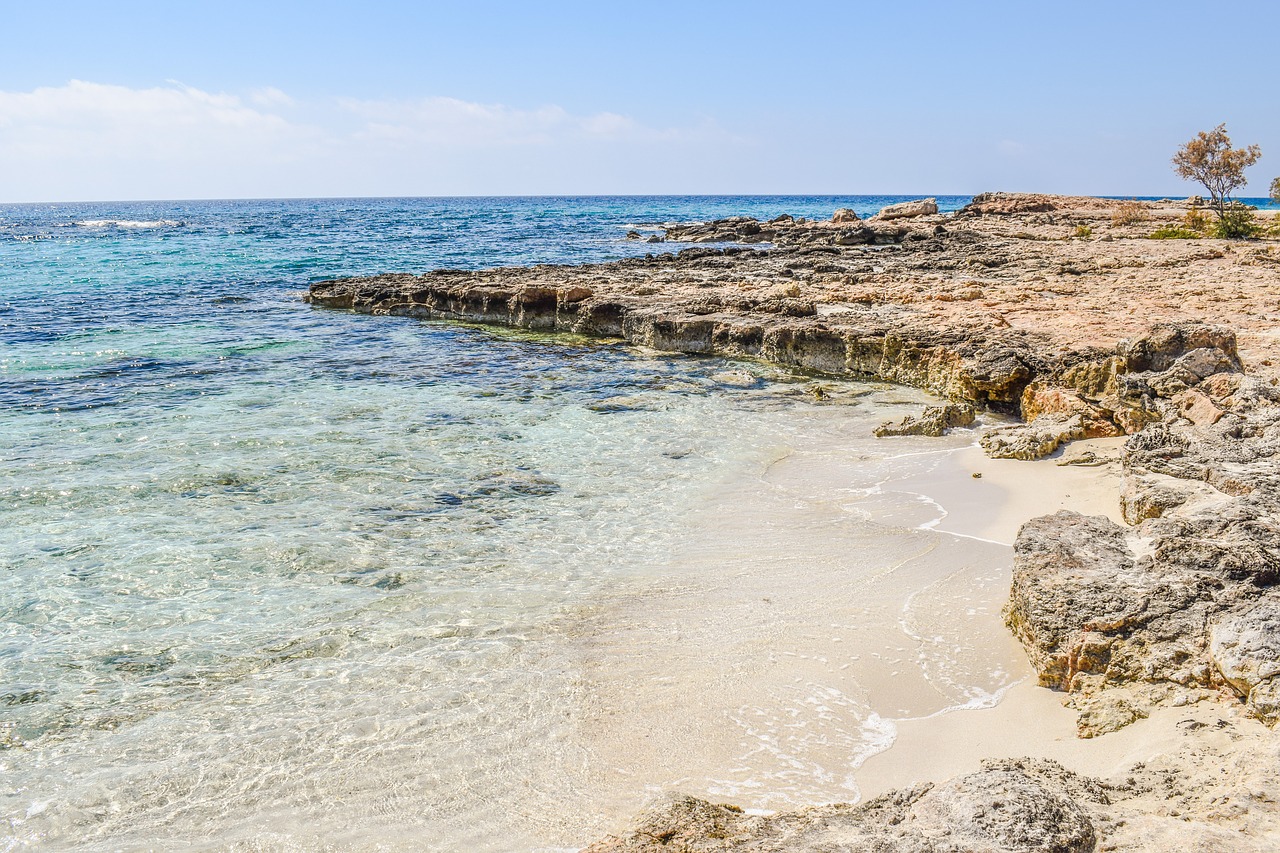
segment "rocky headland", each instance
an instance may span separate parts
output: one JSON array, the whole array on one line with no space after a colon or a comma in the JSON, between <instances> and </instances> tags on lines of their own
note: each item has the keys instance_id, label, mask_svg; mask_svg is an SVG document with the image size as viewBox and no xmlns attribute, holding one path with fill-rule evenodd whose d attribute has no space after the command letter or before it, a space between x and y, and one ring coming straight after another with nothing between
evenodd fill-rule
<instances>
[{"instance_id":1,"label":"rocky headland","mask_svg":"<svg viewBox=\"0 0 1280 853\"><path fill-rule=\"evenodd\" d=\"M316 306L619 338L654 349L755 358L826 374L873 377L928 389L946 400L882 434L936 434L973 422L975 409L1018 415L1019 423L988 430L980 441L989 456L1037 459L1078 438L1128 436L1121 454L1123 527L1103 517L1065 511L1027 521L1017 537L1006 621L1046 686L1077 711L1081 738L1101 737L1166 708L1221 710L1273 725L1280 716L1280 310L1280 220L1259 216L1271 236L1256 240L1152 239L1158 229L1180 229L1189 205L991 192L954 214L940 214L931 199L894 206L864 221L845 209L826 221L733 219L664 228L651 242L704 244L608 264L391 275L318 283L307 297ZM1044 760L1000 760L940 785L925 783L854 806L829 806L763 817L681 796L646 811L630 833L598 843L592 850L1033 850L1158 849L1174 839L1186 849L1272 849L1280 840L1280 740L1270 735L1211 741L1199 730L1231 727L1204 723L1202 710L1187 720L1185 754L1107 780L1091 779Z\"/></svg>"}]
</instances>

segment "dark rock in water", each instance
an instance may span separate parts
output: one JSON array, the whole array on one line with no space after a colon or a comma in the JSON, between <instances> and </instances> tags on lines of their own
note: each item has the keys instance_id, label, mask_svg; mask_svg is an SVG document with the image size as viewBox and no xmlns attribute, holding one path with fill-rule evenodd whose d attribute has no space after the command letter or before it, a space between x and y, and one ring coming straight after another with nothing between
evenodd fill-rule
<instances>
[{"instance_id":1,"label":"dark rock in water","mask_svg":"<svg viewBox=\"0 0 1280 853\"><path fill-rule=\"evenodd\" d=\"M136 675L152 675L163 671L173 666L176 661L172 653L167 650L149 653L136 651L124 652L103 658L103 663L118 672Z\"/></svg>"}]
</instances>

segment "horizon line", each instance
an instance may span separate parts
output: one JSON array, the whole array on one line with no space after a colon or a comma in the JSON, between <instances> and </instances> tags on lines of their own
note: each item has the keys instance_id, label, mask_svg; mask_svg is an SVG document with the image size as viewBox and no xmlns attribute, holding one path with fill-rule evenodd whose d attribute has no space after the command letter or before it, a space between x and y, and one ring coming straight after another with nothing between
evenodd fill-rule
<instances>
[{"instance_id":1,"label":"horizon line","mask_svg":"<svg viewBox=\"0 0 1280 853\"><path fill-rule=\"evenodd\" d=\"M797 193L762 192L758 193L593 193L495 194L491 193L424 195L321 195L164 198L42 200L28 201L0 201L0 206L43 205L235 202L336 201L446 200L459 199L580 199L603 198L816 198L972 198L981 193ZM1140 194L1122 193L1108 194L999 190L984 190L990 192L1086 197L1117 200L1182 200L1198 194ZM1240 196L1234 200L1271 202L1270 196Z\"/></svg>"}]
</instances>

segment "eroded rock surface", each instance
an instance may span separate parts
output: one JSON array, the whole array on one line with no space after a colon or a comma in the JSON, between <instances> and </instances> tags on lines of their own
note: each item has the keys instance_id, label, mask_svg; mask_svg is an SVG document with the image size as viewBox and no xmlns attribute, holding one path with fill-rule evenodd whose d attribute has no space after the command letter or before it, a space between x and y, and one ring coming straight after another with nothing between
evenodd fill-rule
<instances>
[{"instance_id":1,"label":"eroded rock surface","mask_svg":"<svg viewBox=\"0 0 1280 853\"><path fill-rule=\"evenodd\" d=\"M875 434L880 437L914 435L937 437L944 435L949 429L972 425L976 418L976 413L972 405L966 404L945 404L947 405L926 407L920 416L908 416L896 425L889 421L875 429Z\"/></svg>"},{"instance_id":2,"label":"eroded rock surface","mask_svg":"<svg viewBox=\"0 0 1280 853\"><path fill-rule=\"evenodd\" d=\"M1103 786L1049 761L988 761L981 770L939 785L923 784L890 793L860 805L835 805L765 816L746 815L739 809L686 796L671 796L643 813L629 833L594 844L585 853L625 853L739 851L814 853L842 850L899 851L915 853L1002 853L1008 851L1054 851L1058 853L1089 853L1097 848L1097 832L1084 802L1107 803L1109 797Z\"/></svg>"},{"instance_id":3,"label":"eroded rock surface","mask_svg":"<svg viewBox=\"0 0 1280 853\"><path fill-rule=\"evenodd\" d=\"M1228 339L1219 336L1212 347L1195 347L1188 355L1151 357L1145 362L1156 370L1133 375L1149 389L1161 384L1146 377L1187 379L1222 412L1215 420L1193 420L1182 408L1156 396L1154 404L1164 418L1127 439L1122 455L1123 476L1122 511L1131 528L1065 511L1024 524L1015 545L1014 580L1006 620L1026 648L1043 684L1064 691L1079 710L1081 734L1097 735L1144 717L1154 706L1206 699L1230 687L1266 722L1277 718L1275 673L1280 671L1280 438L1280 409L1275 386L1237 373L1209 372L1233 367L1219 356L1230 350Z\"/></svg>"}]
</instances>

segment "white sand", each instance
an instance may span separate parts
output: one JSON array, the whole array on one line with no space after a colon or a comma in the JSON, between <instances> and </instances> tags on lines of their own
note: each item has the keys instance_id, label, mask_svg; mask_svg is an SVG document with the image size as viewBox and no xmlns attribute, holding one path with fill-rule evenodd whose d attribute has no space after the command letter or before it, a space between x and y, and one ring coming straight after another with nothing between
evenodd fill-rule
<instances>
[{"instance_id":1,"label":"white sand","mask_svg":"<svg viewBox=\"0 0 1280 853\"><path fill-rule=\"evenodd\" d=\"M1123 525L1119 510L1119 450L1124 438L1079 441L1054 456L1034 462L1006 459L988 459L977 445L956 451L929 474L896 481L895 487L911 489L930 495L948 512L945 518L932 529L1012 544L1021 525L1032 518L1067 509L1090 515L1104 515ZM1075 458L1091 451L1097 458L1111 460L1105 464L1091 467L1057 464L1064 458Z\"/></svg>"}]
</instances>

